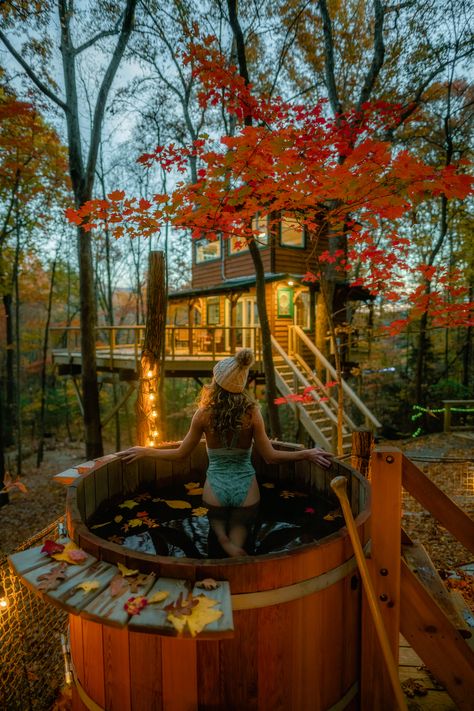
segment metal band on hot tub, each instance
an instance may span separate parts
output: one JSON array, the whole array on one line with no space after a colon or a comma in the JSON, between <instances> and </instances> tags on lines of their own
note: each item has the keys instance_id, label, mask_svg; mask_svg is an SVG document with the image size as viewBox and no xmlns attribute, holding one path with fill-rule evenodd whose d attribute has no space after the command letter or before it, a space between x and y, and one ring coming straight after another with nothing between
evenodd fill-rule
<instances>
[{"instance_id":1,"label":"metal band on hot tub","mask_svg":"<svg viewBox=\"0 0 474 711\"><path fill-rule=\"evenodd\" d=\"M314 593L327 588L344 578L357 568L357 563L354 555L342 564L320 575L314 577L291 585L269 590L247 593L231 594L232 606L233 610L243 610L260 608L292 601ZM370 539L364 547L364 553L367 554L370 548Z\"/></svg>"}]
</instances>

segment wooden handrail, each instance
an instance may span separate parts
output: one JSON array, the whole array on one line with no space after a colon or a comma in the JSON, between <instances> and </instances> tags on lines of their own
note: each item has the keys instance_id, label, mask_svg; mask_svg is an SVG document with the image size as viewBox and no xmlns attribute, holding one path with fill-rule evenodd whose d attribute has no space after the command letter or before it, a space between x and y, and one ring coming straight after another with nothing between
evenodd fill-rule
<instances>
[{"instance_id":1,"label":"wooden handrail","mask_svg":"<svg viewBox=\"0 0 474 711\"><path fill-rule=\"evenodd\" d=\"M458 541L474 554L474 521L448 496L435 485L409 458L403 455L402 480L403 487L449 531Z\"/></svg>"},{"instance_id":2,"label":"wooden handrail","mask_svg":"<svg viewBox=\"0 0 474 711\"><path fill-rule=\"evenodd\" d=\"M312 352L327 370L334 379L337 379L337 373L335 369L329 361L325 357L299 326L292 326L293 331L300 339ZM377 419L364 404L348 384L342 378L341 380L342 388L349 398L364 416L368 420L377 428L381 427L381 423Z\"/></svg>"}]
</instances>

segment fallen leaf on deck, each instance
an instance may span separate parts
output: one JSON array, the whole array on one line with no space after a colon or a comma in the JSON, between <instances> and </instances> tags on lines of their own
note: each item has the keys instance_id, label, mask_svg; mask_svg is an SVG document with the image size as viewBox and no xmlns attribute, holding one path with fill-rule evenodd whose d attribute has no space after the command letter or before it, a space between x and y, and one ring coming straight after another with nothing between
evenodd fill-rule
<instances>
[{"instance_id":1,"label":"fallen leaf on deck","mask_svg":"<svg viewBox=\"0 0 474 711\"><path fill-rule=\"evenodd\" d=\"M138 506L138 502L131 500L127 500L118 506L121 508L125 508L132 509L137 506Z\"/></svg>"},{"instance_id":2,"label":"fallen leaf on deck","mask_svg":"<svg viewBox=\"0 0 474 711\"><path fill-rule=\"evenodd\" d=\"M93 529L97 529L108 525L113 522L109 521L108 521L103 523L94 525L89 528Z\"/></svg>"},{"instance_id":3,"label":"fallen leaf on deck","mask_svg":"<svg viewBox=\"0 0 474 711\"><path fill-rule=\"evenodd\" d=\"M152 595L152 596L148 598L148 604L155 604L161 602L166 599L169 595L169 592L165 591L157 591L157 592Z\"/></svg>"},{"instance_id":4,"label":"fallen leaf on deck","mask_svg":"<svg viewBox=\"0 0 474 711\"><path fill-rule=\"evenodd\" d=\"M117 566L120 572L123 577L127 577L136 575L139 571L136 569L128 569L126 566L119 562Z\"/></svg>"},{"instance_id":5,"label":"fallen leaf on deck","mask_svg":"<svg viewBox=\"0 0 474 711\"><path fill-rule=\"evenodd\" d=\"M205 516L208 512L208 508L202 507L197 507L192 510L192 515L200 517L201 516Z\"/></svg>"},{"instance_id":6,"label":"fallen leaf on deck","mask_svg":"<svg viewBox=\"0 0 474 711\"><path fill-rule=\"evenodd\" d=\"M182 592L175 603L164 607L168 612L167 618L180 635L187 628L193 638L209 624L219 619L224 613L220 610L213 609L219 602L204 595L193 597L190 592L188 596L183 602L182 596Z\"/></svg>"},{"instance_id":7,"label":"fallen leaf on deck","mask_svg":"<svg viewBox=\"0 0 474 711\"><path fill-rule=\"evenodd\" d=\"M55 560L64 561L71 564L82 564L88 557L86 553L81 549L72 541L65 545L63 551L52 555Z\"/></svg>"},{"instance_id":8,"label":"fallen leaf on deck","mask_svg":"<svg viewBox=\"0 0 474 711\"><path fill-rule=\"evenodd\" d=\"M130 591L136 593L140 587L144 586L149 582L150 576L147 574L143 574L139 573L137 576L128 580L130 587Z\"/></svg>"},{"instance_id":9,"label":"fallen leaf on deck","mask_svg":"<svg viewBox=\"0 0 474 711\"><path fill-rule=\"evenodd\" d=\"M196 587L205 589L206 590L214 590L218 588L219 588L219 583L215 580L212 578L206 578L196 583Z\"/></svg>"},{"instance_id":10,"label":"fallen leaf on deck","mask_svg":"<svg viewBox=\"0 0 474 711\"><path fill-rule=\"evenodd\" d=\"M57 553L61 553L65 548L64 544L59 543L55 541L47 539L44 543L43 547L41 548L41 552L51 556L52 555Z\"/></svg>"},{"instance_id":11,"label":"fallen leaf on deck","mask_svg":"<svg viewBox=\"0 0 474 711\"><path fill-rule=\"evenodd\" d=\"M55 590L66 577L65 571L67 566L66 563L60 563L52 568L49 572L43 574L38 577L39 584L37 586L37 590L48 591Z\"/></svg>"},{"instance_id":12,"label":"fallen leaf on deck","mask_svg":"<svg viewBox=\"0 0 474 711\"><path fill-rule=\"evenodd\" d=\"M99 588L100 586L100 582L96 580L87 580L80 583L76 586L76 589L82 589L86 594L90 592Z\"/></svg>"},{"instance_id":13,"label":"fallen leaf on deck","mask_svg":"<svg viewBox=\"0 0 474 711\"><path fill-rule=\"evenodd\" d=\"M191 508L191 504L185 501L181 500L168 500L160 498L153 499L153 501L157 502L161 502L165 503L170 507L174 509L184 509Z\"/></svg>"},{"instance_id":14,"label":"fallen leaf on deck","mask_svg":"<svg viewBox=\"0 0 474 711\"><path fill-rule=\"evenodd\" d=\"M112 579L109 586L109 589L111 597L118 597L124 593L125 591L129 589L128 581L120 574L116 574Z\"/></svg>"},{"instance_id":15,"label":"fallen leaf on deck","mask_svg":"<svg viewBox=\"0 0 474 711\"><path fill-rule=\"evenodd\" d=\"M133 616L140 614L141 610L148 604L147 598L143 596L133 597L129 598L127 602L124 604L124 608L127 613Z\"/></svg>"}]
</instances>

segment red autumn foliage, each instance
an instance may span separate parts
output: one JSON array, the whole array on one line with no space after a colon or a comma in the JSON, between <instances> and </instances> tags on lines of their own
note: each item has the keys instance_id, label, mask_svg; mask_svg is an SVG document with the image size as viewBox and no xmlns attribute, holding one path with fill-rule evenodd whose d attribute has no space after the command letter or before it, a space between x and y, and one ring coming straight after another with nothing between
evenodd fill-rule
<instances>
[{"instance_id":1,"label":"red autumn foliage","mask_svg":"<svg viewBox=\"0 0 474 711\"><path fill-rule=\"evenodd\" d=\"M276 220L280 211L292 214L306 229L319 257L322 269L327 262L349 278L358 263L360 275L353 285L363 285L374 294L383 294L390 300L402 300L410 311L409 319L400 319L391 325L392 333L427 309L438 326L474 325L473 309L456 271L412 263L410 239L397 233L397 221L422 202L443 196L460 201L473 193L472 178L465 173L465 165L433 166L407 150L397 150L380 136L400 122L400 106L379 101L364 104L359 112L350 111L335 118L328 117L324 100L313 106L297 105L254 92L218 52L211 37L198 44L191 44L183 62L192 62L194 74L201 84L200 102L204 106L224 102L225 109L236 118L239 127L234 136L222 136L218 144L211 138L201 139L184 148L172 144L159 147L137 159L146 166L158 162L164 170L185 174L190 156L197 156L201 165L196 183L179 182L171 195L155 195L152 202L125 197L123 191L116 190L105 200L94 200L67 214L75 222L79 220L89 230L102 221L107 221L115 235L150 236L168 222L177 228L190 230L193 238L215 239L218 234L236 237L244 243L259 236L252 226L252 219L258 210ZM347 237L347 252L317 249L320 239L341 236ZM318 281L320 274L307 273L306 281ZM253 126L244 125L247 116L252 116Z\"/></svg>"}]
</instances>

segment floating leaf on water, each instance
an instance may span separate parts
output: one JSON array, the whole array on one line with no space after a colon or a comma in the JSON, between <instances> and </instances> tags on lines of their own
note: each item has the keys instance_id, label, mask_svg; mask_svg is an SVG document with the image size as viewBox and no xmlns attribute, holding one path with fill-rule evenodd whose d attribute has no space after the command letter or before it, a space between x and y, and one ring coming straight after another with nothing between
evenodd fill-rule
<instances>
[{"instance_id":1,"label":"floating leaf on water","mask_svg":"<svg viewBox=\"0 0 474 711\"><path fill-rule=\"evenodd\" d=\"M113 522L110 521L108 521L106 522L94 525L89 528L93 529L97 529L108 525Z\"/></svg>"},{"instance_id":2,"label":"floating leaf on water","mask_svg":"<svg viewBox=\"0 0 474 711\"><path fill-rule=\"evenodd\" d=\"M265 488L270 489L271 489L275 488L275 484L271 482L266 482L261 485Z\"/></svg>"},{"instance_id":3,"label":"floating leaf on water","mask_svg":"<svg viewBox=\"0 0 474 711\"><path fill-rule=\"evenodd\" d=\"M185 509L192 508L190 503L182 500L174 500L158 499L158 501L165 503L170 507L174 509Z\"/></svg>"},{"instance_id":4,"label":"floating leaf on water","mask_svg":"<svg viewBox=\"0 0 474 711\"><path fill-rule=\"evenodd\" d=\"M303 511L306 513L313 514L315 513L315 509L312 507L308 507Z\"/></svg>"},{"instance_id":5,"label":"floating leaf on water","mask_svg":"<svg viewBox=\"0 0 474 711\"><path fill-rule=\"evenodd\" d=\"M208 508L204 507L197 507L192 510L192 515L195 516L200 517L205 516L208 512Z\"/></svg>"},{"instance_id":6,"label":"floating leaf on water","mask_svg":"<svg viewBox=\"0 0 474 711\"><path fill-rule=\"evenodd\" d=\"M123 516L122 515L118 515L114 517L114 521L115 523L119 523L123 520Z\"/></svg>"},{"instance_id":7,"label":"floating leaf on water","mask_svg":"<svg viewBox=\"0 0 474 711\"><path fill-rule=\"evenodd\" d=\"M187 492L189 496L200 495L202 495L203 491L203 489L204 488L201 487L197 488L190 490Z\"/></svg>"},{"instance_id":8,"label":"floating leaf on water","mask_svg":"<svg viewBox=\"0 0 474 711\"><path fill-rule=\"evenodd\" d=\"M133 518L135 519L130 519L128 522L128 526L132 528L143 525L143 519L137 518Z\"/></svg>"},{"instance_id":9,"label":"floating leaf on water","mask_svg":"<svg viewBox=\"0 0 474 711\"><path fill-rule=\"evenodd\" d=\"M138 506L138 502L137 502L133 500L127 500L118 506L121 508L125 508L132 509L137 506Z\"/></svg>"},{"instance_id":10,"label":"floating leaf on water","mask_svg":"<svg viewBox=\"0 0 474 711\"><path fill-rule=\"evenodd\" d=\"M341 511L336 509L336 510L330 512L322 518L326 521L333 521L337 518L342 518L342 513Z\"/></svg>"},{"instance_id":11,"label":"floating leaf on water","mask_svg":"<svg viewBox=\"0 0 474 711\"><path fill-rule=\"evenodd\" d=\"M199 488L200 488L200 486L199 482L189 482L185 484L184 483L185 488L189 491L188 492L194 489Z\"/></svg>"}]
</instances>

